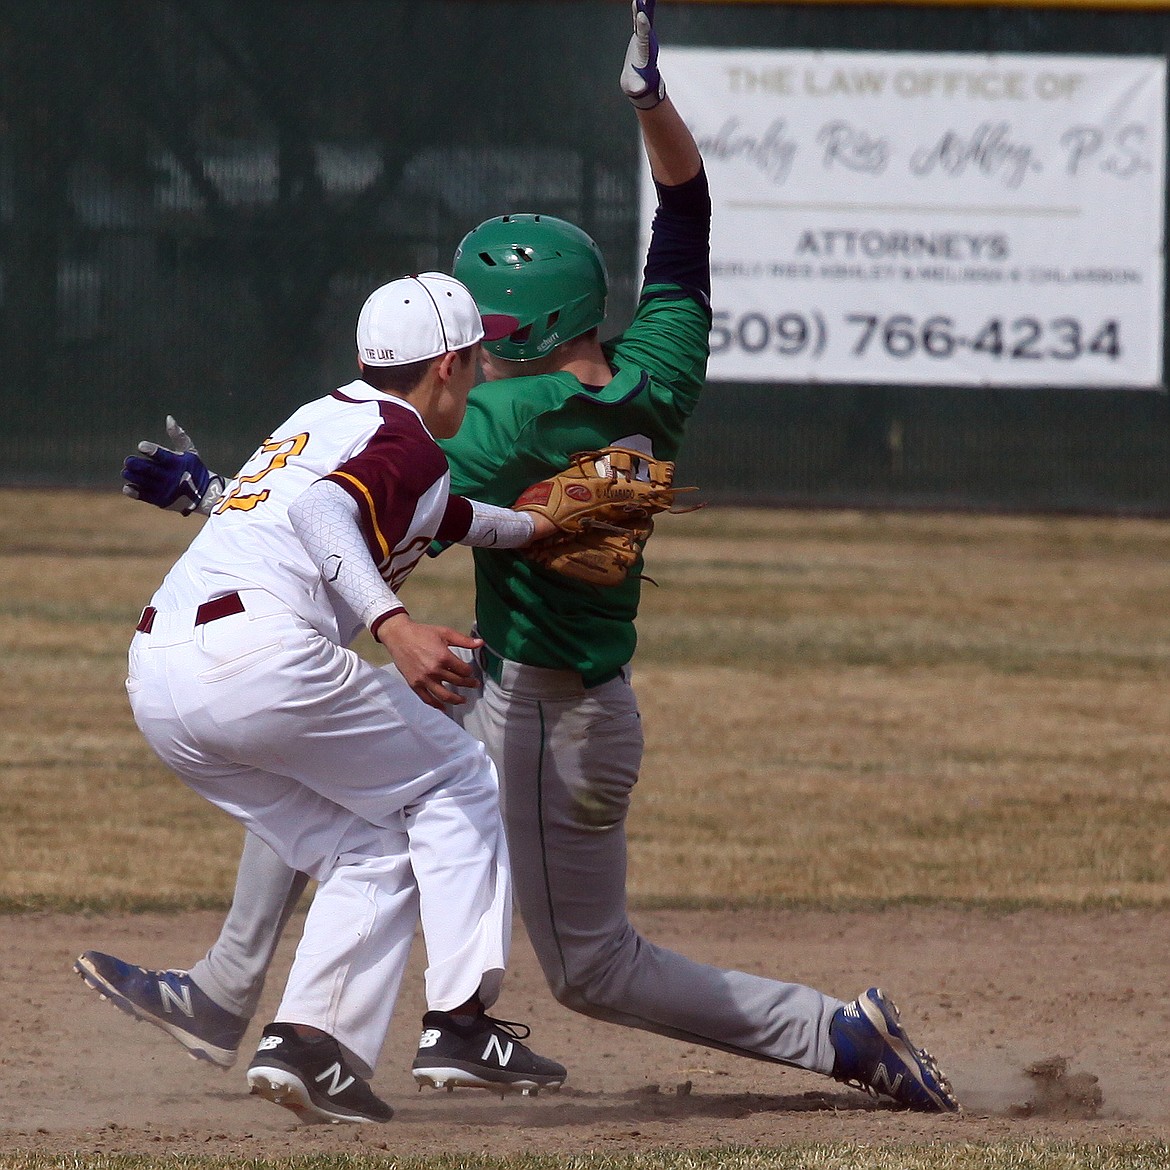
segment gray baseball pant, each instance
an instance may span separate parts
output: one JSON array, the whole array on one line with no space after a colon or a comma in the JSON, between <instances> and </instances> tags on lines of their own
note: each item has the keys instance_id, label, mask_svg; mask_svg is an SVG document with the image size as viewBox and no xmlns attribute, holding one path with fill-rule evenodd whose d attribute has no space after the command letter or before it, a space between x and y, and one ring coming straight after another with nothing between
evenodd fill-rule
<instances>
[{"instance_id":1,"label":"gray baseball pant","mask_svg":"<svg viewBox=\"0 0 1170 1170\"><path fill-rule=\"evenodd\" d=\"M828 1023L841 1002L810 988L698 963L645 940L628 921L626 898L626 816L642 760L643 740L640 717L628 670L606 683L587 689L576 672L535 668L481 654L488 670L482 691L466 704L463 725L486 744L500 772L515 897L528 934L552 991L560 1003L591 1017L746 1056L831 1074L834 1057Z\"/></svg>"}]
</instances>

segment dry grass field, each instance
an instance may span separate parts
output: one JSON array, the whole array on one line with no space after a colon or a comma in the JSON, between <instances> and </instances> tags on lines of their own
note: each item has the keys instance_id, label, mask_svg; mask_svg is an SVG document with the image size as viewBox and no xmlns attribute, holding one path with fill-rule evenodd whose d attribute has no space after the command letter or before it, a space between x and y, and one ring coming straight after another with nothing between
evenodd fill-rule
<instances>
[{"instance_id":1,"label":"dry grass field","mask_svg":"<svg viewBox=\"0 0 1170 1170\"><path fill-rule=\"evenodd\" d=\"M843 905L906 900L998 905L1169 905L1170 896L1170 525L1155 521L712 509L662 522L649 551L648 572L661 584L645 588L635 675L649 742L631 825L631 894L640 905ZM0 897L5 905L212 906L226 901L234 874L238 830L170 777L147 750L131 721L122 686L125 650L138 612L199 523L135 504L114 493L45 493L0 491L0 768ZM472 611L469 555L458 548L422 565L405 588L415 615L465 627Z\"/></svg>"},{"instance_id":2,"label":"dry grass field","mask_svg":"<svg viewBox=\"0 0 1170 1170\"><path fill-rule=\"evenodd\" d=\"M519 938L508 980L509 1003L572 1072L559 1097L521 1105L464 1095L415 1095L406 1068L417 1043L418 954L376 1084L398 1115L378 1133L291 1130L281 1111L246 1098L240 1075L195 1068L154 1028L137 1028L81 988L69 967L79 948L98 946L153 965L192 961L211 941L232 886L240 832L160 768L133 727L122 687L126 646L140 608L198 525L106 493L0 491L0 912L8 994L0 998L0 1030L13 1054L0 1060L0 1166L237 1167L489 1166L704 1167L1160 1167L1170 1164L1163 1041L1170 1014L1163 989L1170 958L1170 526L1155 521L724 510L667 518L652 541L635 674L647 731L647 756L630 823L634 919L651 938L697 957L853 995L870 979L886 983L950 1073L967 1111L948 1119L893 1114L817 1077L586 1020L557 1008L545 991L530 952ZM469 554L457 549L421 566L406 588L415 616L464 627L472 610ZM286 969L296 931L289 932L276 965Z\"/></svg>"}]
</instances>

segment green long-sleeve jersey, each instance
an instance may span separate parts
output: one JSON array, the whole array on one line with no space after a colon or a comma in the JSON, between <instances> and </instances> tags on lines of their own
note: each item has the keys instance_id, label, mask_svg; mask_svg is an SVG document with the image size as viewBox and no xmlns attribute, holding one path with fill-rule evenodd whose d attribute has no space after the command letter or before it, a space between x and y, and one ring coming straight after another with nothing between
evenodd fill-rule
<instances>
[{"instance_id":1,"label":"green long-sleeve jersey","mask_svg":"<svg viewBox=\"0 0 1170 1170\"><path fill-rule=\"evenodd\" d=\"M591 388L567 372L514 378L478 385L470 396L467 414L458 436L442 444L449 460L454 493L500 505L509 506L527 486L565 468L576 453L619 443L647 449L658 458L675 459L705 379L710 321L709 309L677 285L646 285L631 326L603 347L615 375L607 385ZM578 671L587 683L609 677L632 658L636 643L635 620L640 596L640 581L633 575L619 587L594 587L543 569L517 551L475 549L476 625L489 647L502 657L533 666Z\"/></svg>"}]
</instances>

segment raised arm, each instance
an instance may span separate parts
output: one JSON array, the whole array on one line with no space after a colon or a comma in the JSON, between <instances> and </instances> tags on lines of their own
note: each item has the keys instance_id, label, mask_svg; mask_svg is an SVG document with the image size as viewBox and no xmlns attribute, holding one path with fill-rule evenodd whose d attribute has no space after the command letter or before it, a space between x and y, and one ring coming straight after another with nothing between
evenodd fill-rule
<instances>
[{"instance_id":1,"label":"raised arm","mask_svg":"<svg viewBox=\"0 0 1170 1170\"><path fill-rule=\"evenodd\" d=\"M620 81L622 89L635 107L653 177L659 184L676 187L695 177L702 167L702 160L694 138L666 93L666 88L658 67L659 44L653 25L655 0L632 0L633 28Z\"/></svg>"}]
</instances>

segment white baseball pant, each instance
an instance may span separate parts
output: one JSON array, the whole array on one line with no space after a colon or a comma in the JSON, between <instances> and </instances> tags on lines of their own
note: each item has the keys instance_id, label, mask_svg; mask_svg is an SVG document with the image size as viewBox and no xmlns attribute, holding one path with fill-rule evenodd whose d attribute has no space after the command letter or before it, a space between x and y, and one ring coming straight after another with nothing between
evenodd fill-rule
<instances>
[{"instance_id":1,"label":"white baseball pant","mask_svg":"<svg viewBox=\"0 0 1170 1170\"><path fill-rule=\"evenodd\" d=\"M335 644L260 591L246 591L245 611L197 626L195 610L156 614L149 632L136 634L131 646L127 689L138 726L161 759L198 793L236 818L270 846L286 865L316 877L319 883L276 1019L319 1027L341 1042L366 1076L372 1072L384 1041L419 916L427 947L426 1001L433 1010L451 1010L478 993L487 1006L498 996L511 933L511 893L495 771L482 746L444 715L422 703L396 671L375 667Z\"/></svg>"}]
</instances>

